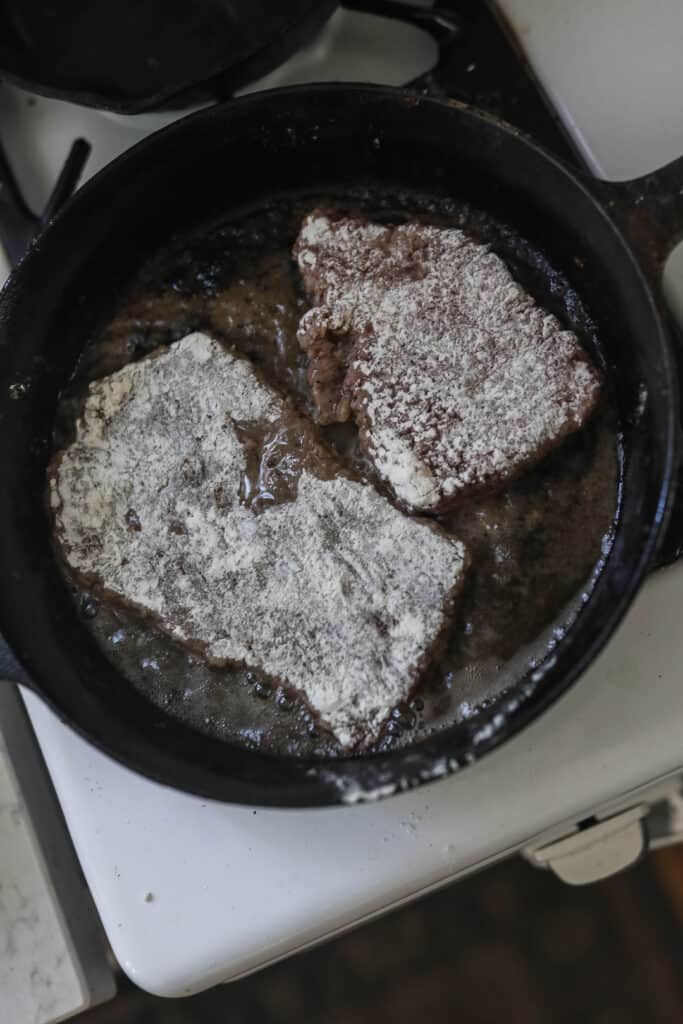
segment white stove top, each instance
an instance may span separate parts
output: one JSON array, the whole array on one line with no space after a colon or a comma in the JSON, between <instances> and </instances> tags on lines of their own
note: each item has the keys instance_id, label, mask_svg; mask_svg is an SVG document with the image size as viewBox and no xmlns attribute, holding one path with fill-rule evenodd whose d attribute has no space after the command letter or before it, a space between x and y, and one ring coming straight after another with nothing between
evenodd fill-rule
<instances>
[{"instance_id":1,"label":"white stove top","mask_svg":"<svg viewBox=\"0 0 683 1024\"><path fill-rule=\"evenodd\" d=\"M650 781L662 778L682 765L683 688L681 684L680 597L683 587L683 566L663 570L647 584L616 637L582 680L550 711L511 742L461 774L379 803L319 810L255 810L204 801L151 783L108 759L68 730L30 693L26 701L90 887L117 959L137 984L160 995L177 996L235 978L396 905L516 849L545 830L575 822Z\"/></svg>"},{"instance_id":2,"label":"white stove top","mask_svg":"<svg viewBox=\"0 0 683 1024\"><path fill-rule=\"evenodd\" d=\"M29 692L24 696L87 879L117 958L136 983L158 994L180 995L240 976L517 849L541 833L557 834L594 811L634 803L633 791L682 767L683 691L680 679L683 651L679 609L683 592L683 564L653 575L609 647L574 688L544 716L506 746L460 774L376 805L305 811L254 810L211 803L161 787L126 770L77 738ZM658 0L656 19L650 5L614 2L565 4L560 0L503 0L531 58L596 167L609 176L624 178L641 173L683 152L683 110L678 103L683 9L675 0ZM27 95L8 88L0 89L0 119L5 143L30 202L40 208L73 139L83 133L94 145L89 174L147 132L172 118L166 114L124 120L42 99L29 104ZM356 16L341 12L315 46L272 77L269 85L318 77L334 55L337 77L348 77L343 65L361 66ZM431 60L428 44L424 45L405 77L412 77ZM376 76L369 71L361 77L398 82L396 65ZM366 20L364 38L375 48L378 28ZM631 42L639 39L636 61Z\"/></svg>"}]
</instances>

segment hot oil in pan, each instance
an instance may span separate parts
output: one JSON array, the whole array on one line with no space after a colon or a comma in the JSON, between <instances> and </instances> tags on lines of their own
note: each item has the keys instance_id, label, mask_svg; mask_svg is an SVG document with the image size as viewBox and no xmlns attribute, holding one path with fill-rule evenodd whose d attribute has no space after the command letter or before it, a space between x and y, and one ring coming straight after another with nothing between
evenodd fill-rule
<instances>
[{"instance_id":1,"label":"hot oil in pan","mask_svg":"<svg viewBox=\"0 0 683 1024\"><path fill-rule=\"evenodd\" d=\"M409 703L396 708L378 745L383 748L409 742L475 713L476 709L522 675L554 643L559 623L568 622L607 548L617 503L619 453L617 428L608 408L545 461L500 494L474 500L440 520L443 527L467 543L472 563L446 649ZM178 243L146 267L113 321L83 355L70 400L65 400L61 417L66 433L85 381L105 375L197 329L205 330L249 357L269 379L293 395L303 410L311 412L304 358L295 340L298 320L307 307L289 251L304 215L321 201L317 198L277 204ZM259 679L258 674L230 668L212 668L130 611L100 602L92 595L77 594L91 630L121 673L160 707L205 732L268 753L297 756L329 756L339 752L333 737L319 727L302 700ZM597 351L591 321L578 296L540 254L500 223L461 203L435 207L413 195L404 199L360 196L333 203L338 209L389 221L411 218L460 227L491 243L523 285ZM373 471L357 449L355 427L339 425L322 429L326 440L370 479ZM246 485L252 501L264 487L263 467L253 467ZM286 464L278 469L284 481Z\"/></svg>"}]
</instances>

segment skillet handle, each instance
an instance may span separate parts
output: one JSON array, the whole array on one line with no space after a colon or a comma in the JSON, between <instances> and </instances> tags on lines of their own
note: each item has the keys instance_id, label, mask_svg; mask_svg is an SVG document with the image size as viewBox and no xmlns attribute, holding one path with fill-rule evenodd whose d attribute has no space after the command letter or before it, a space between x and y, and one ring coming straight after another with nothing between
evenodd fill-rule
<instances>
[{"instance_id":1,"label":"skillet handle","mask_svg":"<svg viewBox=\"0 0 683 1024\"><path fill-rule=\"evenodd\" d=\"M75 189L91 150L89 143L79 138L73 144L41 218L37 217L30 212L20 192L3 151L0 145L0 240L4 244L11 264L15 264L21 259L37 232L53 218ZM35 688L30 678L17 661L4 639L0 635L0 681L4 680Z\"/></svg>"},{"instance_id":2,"label":"skillet handle","mask_svg":"<svg viewBox=\"0 0 683 1024\"><path fill-rule=\"evenodd\" d=\"M459 22L452 11L438 7L429 8L397 2L393 0L343 0L342 6L347 9L397 20L412 25L429 33L442 50L459 36L461 30Z\"/></svg>"},{"instance_id":3,"label":"skillet handle","mask_svg":"<svg viewBox=\"0 0 683 1024\"><path fill-rule=\"evenodd\" d=\"M40 219L41 227L47 225L56 215L78 186L82 173L91 151L91 145L84 139L78 138L73 143Z\"/></svg>"},{"instance_id":4,"label":"skillet handle","mask_svg":"<svg viewBox=\"0 0 683 1024\"><path fill-rule=\"evenodd\" d=\"M661 168L645 176L628 181L618 182L599 181L595 182L604 204L638 256L641 266L656 294L661 297L662 272L667 259L676 244L683 239L683 155Z\"/></svg>"},{"instance_id":5,"label":"skillet handle","mask_svg":"<svg viewBox=\"0 0 683 1024\"><path fill-rule=\"evenodd\" d=\"M679 157L662 168L640 178L622 182L597 181L593 183L610 215L627 239L636 254L675 340L680 379L683 386L683 335L681 325L675 321L665 301L665 289L663 279L664 266L673 249L683 238L683 157ZM658 551L654 568L674 562L683 555L683 460L679 466L677 492L669 526ZM683 453L683 423L679 427L679 452ZM679 305L678 316L683 315L683 306Z\"/></svg>"},{"instance_id":6,"label":"skillet handle","mask_svg":"<svg viewBox=\"0 0 683 1024\"><path fill-rule=\"evenodd\" d=\"M38 226L38 219L29 209L23 199L2 147L0 145L0 239L11 265L15 264L25 252ZM0 635L0 681L29 684L30 680L23 671L5 642Z\"/></svg>"}]
</instances>

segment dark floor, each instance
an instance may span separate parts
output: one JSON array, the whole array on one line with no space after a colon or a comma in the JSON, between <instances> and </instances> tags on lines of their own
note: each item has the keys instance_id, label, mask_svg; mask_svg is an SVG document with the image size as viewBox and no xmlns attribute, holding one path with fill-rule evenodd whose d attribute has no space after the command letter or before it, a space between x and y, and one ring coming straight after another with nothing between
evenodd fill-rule
<instances>
[{"instance_id":1,"label":"dark floor","mask_svg":"<svg viewBox=\"0 0 683 1024\"><path fill-rule=\"evenodd\" d=\"M465 1024L683 1024L683 928L676 917L675 902L651 860L617 878L583 889L572 889L514 860L449 888L333 942L233 984L186 1000L160 1000L143 994L122 980L118 1000L78 1018L87 1024L386 1024L435 1024L454 1021Z\"/></svg>"}]
</instances>

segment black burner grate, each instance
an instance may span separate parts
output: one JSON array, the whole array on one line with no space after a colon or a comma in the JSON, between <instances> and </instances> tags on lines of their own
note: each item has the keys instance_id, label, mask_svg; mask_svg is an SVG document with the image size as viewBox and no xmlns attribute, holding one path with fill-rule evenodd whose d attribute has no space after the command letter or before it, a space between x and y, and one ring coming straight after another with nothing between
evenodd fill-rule
<instances>
[{"instance_id":1,"label":"black burner grate","mask_svg":"<svg viewBox=\"0 0 683 1024\"><path fill-rule=\"evenodd\" d=\"M460 100L480 108L528 133L567 162L580 163L580 158L569 136L528 65L512 33L492 5L480 0L443 0L437 9L445 11L460 27L452 39L440 47L440 58L436 68L413 83L433 95Z\"/></svg>"}]
</instances>

